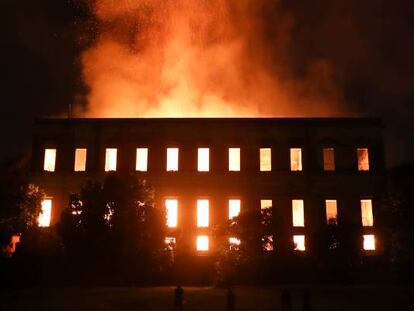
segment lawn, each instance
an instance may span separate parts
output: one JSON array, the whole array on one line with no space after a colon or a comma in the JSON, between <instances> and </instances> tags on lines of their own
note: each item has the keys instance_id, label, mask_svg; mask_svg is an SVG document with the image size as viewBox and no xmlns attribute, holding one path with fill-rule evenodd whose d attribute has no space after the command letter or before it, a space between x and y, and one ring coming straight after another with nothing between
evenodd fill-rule
<instances>
[{"instance_id":1,"label":"lawn","mask_svg":"<svg viewBox=\"0 0 414 311\"><path fill-rule=\"evenodd\" d=\"M173 287L150 287L138 288L133 287L129 288L76 288L54 289L37 289L9 292L0 294L0 310L69 310L73 311L94 310L172 310ZM326 287L312 286L311 291L312 310L324 311L341 310L363 311L374 310L414 310L414 289L363 286L359 287ZM235 287L236 297L236 309L241 311L254 310L266 311L271 310L280 310L280 294L281 288L277 287ZM199 311L208 310L220 311L226 310L225 301L226 290L209 287L184 287L186 301L184 307L185 311L195 310ZM292 296L293 310L302 310L303 287L289 287Z\"/></svg>"}]
</instances>

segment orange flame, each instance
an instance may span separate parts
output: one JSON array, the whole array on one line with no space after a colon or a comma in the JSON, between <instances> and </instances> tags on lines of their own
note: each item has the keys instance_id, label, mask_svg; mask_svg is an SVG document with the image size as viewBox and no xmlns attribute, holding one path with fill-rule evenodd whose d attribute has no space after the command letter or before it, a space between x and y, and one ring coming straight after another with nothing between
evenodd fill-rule
<instances>
[{"instance_id":1,"label":"orange flame","mask_svg":"<svg viewBox=\"0 0 414 311\"><path fill-rule=\"evenodd\" d=\"M292 73L289 56L290 33L295 22L291 15L283 11L278 1L262 0L134 0L97 0L90 3L100 25L100 34L96 43L82 55L84 81L90 88L85 109L78 108L77 115L89 117L182 117L301 116L326 116L341 113L341 92L332 79L333 69L329 63L320 59L306 65L301 76Z\"/></svg>"}]
</instances>

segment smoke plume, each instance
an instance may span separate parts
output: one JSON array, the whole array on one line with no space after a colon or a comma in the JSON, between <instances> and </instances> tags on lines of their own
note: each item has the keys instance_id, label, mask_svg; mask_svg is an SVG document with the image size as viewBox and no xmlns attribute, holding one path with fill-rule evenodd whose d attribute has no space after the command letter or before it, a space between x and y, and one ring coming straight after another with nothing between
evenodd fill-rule
<instances>
[{"instance_id":1,"label":"smoke plume","mask_svg":"<svg viewBox=\"0 0 414 311\"><path fill-rule=\"evenodd\" d=\"M82 54L83 80L89 88L86 107L78 106L76 114L88 117L197 117L318 116L330 116L344 113L343 96L332 65L326 59L320 58L311 59L297 67L292 60L292 33L296 20L278 1L271 0L97 0L89 3L98 23L99 33L95 43Z\"/></svg>"}]
</instances>

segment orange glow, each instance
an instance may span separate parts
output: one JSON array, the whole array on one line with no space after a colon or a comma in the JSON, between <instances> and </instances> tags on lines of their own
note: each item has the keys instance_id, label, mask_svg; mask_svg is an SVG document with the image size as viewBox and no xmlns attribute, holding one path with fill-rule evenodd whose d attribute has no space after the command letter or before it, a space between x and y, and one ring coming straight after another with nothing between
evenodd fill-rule
<instances>
[{"instance_id":1,"label":"orange glow","mask_svg":"<svg viewBox=\"0 0 414 311\"><path fill-rule=\"evenodd\" d=\"M147 171L148 161L148 148L137 148L136 151L136 171L146 172Z\"/></svg>"},{"instance_id":2,"label":"orange glow","mask_svg":"<svg viewBox=\"0 0 414 311\"><path fill-rule=\"evenodd\" d=\"M229 171L240 171L240 148L229 148Z\"/></svg>"},{"instance_id":3,"label":"orange glow","mask_svg":"<svg viewBox=\"0 0 414 311\"><path fill-rule=\"evenodd\" d=\"M363 238L363 249L368 251L372 251L376 249L375 236L373 235L364 235Z\"/></svg>"},{"instance_id":4,"label":"orange glow","mask_svg":"<svg viewBox=\"0 0 414 311\"><path fill-rule=\"evenodd\" d=\"M52 200L50 199L43 199L41 203L41 212L38 219L38 223L39 227L48 227L50 226L51 216L52 204Z\"/></svg>"},{"instance_id":5,"label":"orange glow","mask_svg":"<svg viewBox=\"0 0 414 311\"><path fill-rule=\"evenodd\" d=\"M179 153L179 149L177 148L167 148L167 171L178 171Z\"/></svg>"},{"instance_id":6,"label":"orange glow","mask_svg":"<svg viewBox=\"0 0 414 311\"><path fill-rule=\"evenodd\" d=\"M292 208L293 226L296 227L304 227L304 204L303 200L292 200Z\"/></svg>"},{"instance_id":7,"label":"orange glow","mask_svg":"<svg viewBox=\"0 0 414 311\"><path fill-rule=\"evenodd\" d=\"M323 148L323 158L324 170L327 171L334 171L335 169L335 161L334 148Z\"/></svg>"},{"instance_id":8,"label":"orange glow","mask_svg":"<svg viewBox=\"0 0 414 311\"><path fill-rule=\"evenodd\" d=\"M336 223L337 221L337 201L335 200L325 200L326 216L326 217L328 223L332 222Z\"/></svg>"},{"instance_id":9,"label":"orange glow","mask_svg":"<svg viewBox=\"0 0 414 311\"><path fill-rule=\"evenodd\" d=\"M260 201L262 211L264 209L271 208L272 206L272 200L269 200L265 199Z\"/></svg>"},{"instance_id":10,"label":"orange glow","mask_svg":"<svg viewBox=\"0 0 414 311\"><path fill-rule=\"evenodd\" d=\"M178 215L178 200L174 199L167 199L165 202L167 218L166 222L167 226L168 227L173 228L177 227Z\"/></svg>"},{"instance_id":11,"label":"orange glow","mask_svg":"<svg viewBox=\"0 0 414 311\"><path fill-rule=\"evenodd\" d=\"M117 149L115 148L108 148L106 149L105 164L105 171L107 172L112 171L116 171L117 167Z\"/></svg>"},{"instance_id":12,"label":"orange glow","mask_svg":"<svg viewBox=\"0 0 414 311\"><path fill-rule=\"evenodd\" d=\"M241 240L237 238L233 237L230 237L229 240L230 245L240 246L239 245L241 244Z\"/></svg>"},{"instance_id":13,"label":"orange glow","mask_svg":"<svg viewBox=\"0 0 414 311\"><path fill-rule=\"evenodd\" d=\"M362 199L364 200L360 200L361 211L362 225L365 227L370 227L374 225L373 216L372 204L372 200L368 199Z\"/></svg>"},{"instance_id":14,"label":"orange glow","mask_svg":"<svg viewBox=\"0 0 414 311\"><path fill-rule=\"evenodd\" d=\"M89 2L94 15L91 19L97 24L99 35L92 45L81 56L83 80L90 90L86 99L88 104L85 110L79 104L75 113L89 117L201 117L316 116L328 116L340 112L343 95L334 78L335 74L333 66L326 60L310 60L303 65L303 75L298 76L290 63L285 61L291 47L291 35L295 23L290 12L284 10L279 1L270 3L264 0L237 1L223 0L195 1L102 0ZM272 40L268 40L270 24Z\"/></svg>"},{"instance_id":15,"label":"orange glow","mask_svg":"<svg viewBox=\"0 0 414 311\"><path fill-rule=\"evenodd\" d=\"M290 163L291 171L302 171L302 149L300 148L291 148L290 151Z\"/></svg>"},{"instance_id":16,"label":"orange glow","mask_svg":"<svg viewBox=\"0 0 414 311\"><path fill-rule=\"evenodd\" d=\"M45 149L44 158L44 171L53 172L55 171L56 155L56 149Z\"/></svg>"},{"instance_id":17,"label":"orange glow","mask_svg":"<svg viewBox=\"0 0 414 311\"><path fill-rule=\"evenodd\" d=\"M209 171L209 148L198 148L198 171L205 172Z\"/></svg>"},{"instance_id":18,"label":"orange glow","mask_svg":"<svg viewBox=\"0 0 414 311\"><path fill-rule=\"evenodd\" d=\"M232 199L230 200L229 201L229 219L231 219L238 216L240 212L241 208L241 201L238 199Z\"/></svg>"},{"instance_id":19,"label":"orange glow","mask_svg":"<svg viewBox=\"0 0 414 311\"><path fill-rule=\"evenodd\" d=\"M171 251L175 249L176 243L176 238L174 237L166 237L164 241L166 245L166 250L167 250Z\"/></svg>"},{"instance_id":20,"label":"orange glow","mask_svg":"<svg viewBox=\"0 0 414 311\"><path fill-rule=\"evenodd\" d=\"M293 237L293 241L295 245L295 246L294 250L303 251L305 251L306 250L305 245L305 236L303 235L294 235Z\"/></svg>"},{"instance_id":21,"label":"orange glow","mask_svg":"<svg viewBox=\"0 0 414 311\"><path fill-rule=\"evenodd\" d=\"M197 227L208 227L209 225L209 200L202 199L204 200L197 200Z\"/></svg>"},{"instance_id":22,"label":"orange glow","mask_svg":"<svg viewBox=\"0 0 414 311\"><path fill-rule=\"evenodd\" d=\"M74 171L77 172L85 171L86 169L87 151L87 149L83 148L77 148L75 151L75 156Z\"/></svg>"},{"instance_id":23,"label":"orange glow","mask_svg":"<svg viewBox=\"0 0 414 311\"><path fill-rule=\"evenodd\" d=\"M260 171L271 171L272 167L271 166L271 148L260 148Z\"/></svg>"},{"instance_id":24,"label":"orange glow","mask_svg":"<svg viewBox=\"0 0 414 311\"><path fill-rule=\"evenodd\" d=\"M197 236L196 245L197 252L198 251L208 251L209 249L209 237L204 235L199 235L201 236Z\"/></svg>"},{"instance_id":25,"label":"orange glow","mask_svg":"<svg viewBox=\"0 0 414 311\"><path fill-rule=\"evenodd\" d=\"M369 171L369 157L368 148L357 148L358 167L358 170L361 171Z\"/></svg>"},{"instance_id":26,"label":"orange glow","mask_svg":"<svg viewBox=\"0 0 414 311\"><path fill-rule=\"evenodd\" d=\"M273 235L268 235L270 236L266 236L262 239L263 245L263 249L267 251L272 251L274 250L273 241Z\"/></svg>"}]
</instances>

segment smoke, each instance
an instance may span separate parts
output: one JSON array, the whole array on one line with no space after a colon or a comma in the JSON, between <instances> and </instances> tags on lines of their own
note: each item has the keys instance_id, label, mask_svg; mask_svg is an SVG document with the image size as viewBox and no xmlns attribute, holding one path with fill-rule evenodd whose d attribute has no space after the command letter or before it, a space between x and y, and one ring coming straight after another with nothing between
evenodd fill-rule
<instances>
[{"instance_id":1,"label":"smoke","mask_svg":"<svg viewBox=\"0 0 414 311\"><path fill-rule=\"evenodd\" d=\"M278 116L330 116L345 113L341 88L336 78L334 68L328 60L321 58L310 59L299 67L292 60L292 34L296 20L278 1L272 0L98 0L88 2L97 20L99 30L96 42L82 54L83 78L89 89L86 106L77 105L76 115L90 117L173 117Z\"/></svg>"}]
</instances>

